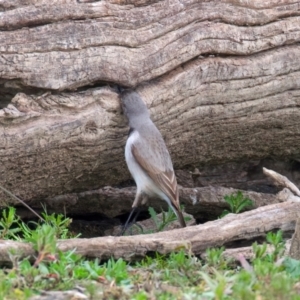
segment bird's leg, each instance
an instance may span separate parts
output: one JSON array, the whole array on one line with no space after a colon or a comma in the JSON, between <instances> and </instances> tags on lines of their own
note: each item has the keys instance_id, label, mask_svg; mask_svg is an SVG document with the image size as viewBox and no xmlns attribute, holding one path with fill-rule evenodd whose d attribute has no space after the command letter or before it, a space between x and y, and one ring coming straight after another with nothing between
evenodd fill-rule
<instances>
[{"instance_id":1,"label":"bird's leg","mask_svg":"<svg viewBox=\"0 0 300 300\"><path fill-rule=\"evenodd\" d=\"M144 196L143 193L141 193L137 192L135 199L133 203L132 209L128 218L124 226L123 227L122 231L120 235L122 236L131 225L135 223L137 218L139 215L141 211L139 207L138 207L143 199ZM135 212L136 212L136 214L131 223L130 221L131 219Z\"/></svg>"},{"instance_id":2,"label":"bird's leg","mask_svg":"<svg viewBox=\"0 0 300 300\"><path fill-rule=\"evenodd\" d=\"M136 213L131 223L132 224L136 223L136 221L139 215L140 215L141 209L140 207L136 207L135 209Z\"/></svg>"},{"instance_id":3,"label":"bird's leg","mask_svg":"<svg viewBox=\"0 0 300 300\"><path fill-rule=\"evenodd\" d=\"M135 224L137 219L140 214L141 210L142 211L140 207L136 207L135 211L136 213L133 219L129 224L128 226L129 228L133 225Z\"/></svg>"},{"instance_id":4,"label":"bird's leg","mask_svg":"<svg viewBox=\"0 0 300 300\"><path fill-rule=\"evenodd\" d=\"M133 207L128 218L127 219L127 220L124 226L123 227L122 231L120 235L123 236L126 231L130 226L133 222L130 223L130 221L134 213L137 211L137 214L139 214L140 210L138 207ZM136 216L133 220L134 221L136 220Z\"/></svg>"}]
</instances>

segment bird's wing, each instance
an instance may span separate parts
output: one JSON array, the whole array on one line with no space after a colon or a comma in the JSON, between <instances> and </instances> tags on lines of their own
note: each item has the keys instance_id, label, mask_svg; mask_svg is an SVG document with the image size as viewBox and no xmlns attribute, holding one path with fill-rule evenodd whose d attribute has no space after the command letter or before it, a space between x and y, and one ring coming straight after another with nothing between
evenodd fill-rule
<instances>
[{"instance_id":1,"label":"bird's wing","mask_svg":"<svg viewBox=\"0 0 300 300\"><path fill-rule=\"evenodd\" d=\"M173 168L170 156L168 151L161 137L153 137L147 138L147 142L140 135L139 139L135 140L131 147L132 153L134 157L138 163L146 172L149 176L157 185L161 190L164 193L168 196L171 202L172 206L178 211L180 211L179 199L179 195L176 177Z\"/></svg>"}]
</instances>

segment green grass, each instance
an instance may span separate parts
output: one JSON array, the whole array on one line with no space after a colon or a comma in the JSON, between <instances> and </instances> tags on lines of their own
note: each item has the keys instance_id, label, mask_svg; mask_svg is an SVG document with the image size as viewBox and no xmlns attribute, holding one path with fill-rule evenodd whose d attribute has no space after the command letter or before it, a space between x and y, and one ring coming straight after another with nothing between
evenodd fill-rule
<instances>
[{"instance_id":1,"label":"green grass","mask_svg":"<svg viewBox=\"0 0 300 300\"><path fill-rule=\"evenodd\" d=\"M0 234L2 239L10 239L26 241L32 244L37 254L36 258L31 262L29 258L21 259L18 253L10 253L12 266L0 269L0 299L8 300L13 299L19 300L27 299L44 291L57 290L67 290L80 287L90 299L135 299L139 300L148 299L211 299L215 300L228 299L262 300L283 299L300 299L299 289L297 284L300 279L300 261L283 257L284 245L281 232L267 234L266 243L261 245L254 243L253 248L256 257L240 266L232 261L226 260L223 255L224 248L207 249L205 261L183 250L166 256L158 254L130 264L121 259L102 262L97 259L89 260L80 256L73 251L62 252L57 249L56 244L57 239L71 237L68 227L71 220L60 215L48 215L45 211L43 215L44 223L25 224L16 216L14 207L3 211L0 221ZM272 253L267 253L267 245L273 245ZM157 228L164 227L157 223ZM169 221L168 216L163 222Z\"/></svg>"}]
</instances>

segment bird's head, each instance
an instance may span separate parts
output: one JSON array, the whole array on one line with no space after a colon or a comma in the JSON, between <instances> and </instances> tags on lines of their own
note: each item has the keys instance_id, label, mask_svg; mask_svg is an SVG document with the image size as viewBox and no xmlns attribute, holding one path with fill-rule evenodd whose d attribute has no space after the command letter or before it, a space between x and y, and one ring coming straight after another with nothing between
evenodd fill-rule
<instances>
[{"instance_id":1,"label":"bird's head","mask_svg":"<svg viewBox=\"0 0 300 300\"><path fill-rule=\"evenodd\" d=\"M149 118L150 114L145 103L137 92L130 90L126 90L121 93L121 101L124 114L126 115L129 121L129 123L131 119L143 117L141 118Z\"/></svg>"}]
</instances>

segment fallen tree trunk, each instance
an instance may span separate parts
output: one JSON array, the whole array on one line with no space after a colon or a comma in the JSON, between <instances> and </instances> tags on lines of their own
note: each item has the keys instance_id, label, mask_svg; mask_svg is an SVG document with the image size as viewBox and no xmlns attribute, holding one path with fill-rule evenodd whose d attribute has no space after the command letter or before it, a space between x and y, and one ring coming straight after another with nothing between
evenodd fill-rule
<instances>
[{"instance_id":1,"label":"fallen tree trunk","mask_svg":"<svg viewBox=\"0 0 300 300\"><path fill-rule=\"evenodd\" d=\"M289 231L294 230L296 221L299 216L300 203L293 203L288 202L284 203L270 205L236 215L231 214L221 219L203 224L169 231L146 235L140 235L121 237L115 237L111 236L88 239L78 239L62 240L58 242L58 248L63 251L76 249L76 252L84 256L93 258L97 257L104 260L111 257L118 258L122 257L127 260L134 260L139 259L150 253L157 252L162 254L166 254L183 248L197 255L203 253L207 248L214 247L218 247L234 241L251 239L263 236L269 231L280 229L284 231ZM34 251L29 245L11 241L1 241L0 246L0 263L6 263L10 261L8 252L11 248L18 251L22 257L33 255Z\"/></svg>"},{"instance_id":2,"label":"fallen tree trunk","mask_svg":"<svg viewBox=\"0 0 300 300\"><path fill-rule=\"evenodd\" d=\"M149 107L154 121L164 136L176 169L192 170L217 166L234 161L248 166L240 176L226 185L247 188L241 183L252 177L252 162L271 156L297 161L299 154L299 82L300 63L299 50L300 31L299 8L293 0L248 2L242 1L146 1L98 1L91 3L69 0L59 0L54 2L30 0L22 1L1 0L0 37L0 112L0 184L32 204L56 196L87 191L109 185L117 186L131 178L125 165L123 152L128 129L125 119L121 114L118 96L114 89L102 86L107 83L135 86ZM207 185L206 176L195 178L193 187ZM1 207L13 202L5 195L0 193Z\"/></svg>"},{"instance_id":3,"label":"fallen tree trunk","mask_svg":"<svg viewBox=\"0 0 300 300\"><path fill-rule=\"evenodd\" d=\"M203 54L248 55L299 42L300 38L299 25L299 7L291 0L279 1L257 1L257 6L243 1L215 1L201 2L194 0L183 2L177 0L159 1L145 0L142 7L135 7L135 1L110 1L90 3L68 0L60 0L53 3L46 1L27 1L26 5L9 7L10 0L3 0L0 5L5 11L1 14L0 27L4 32L0 38L2 49L0 72L5 79L20 79L24 85L55 90L62 90L84 86L99 81L115 82L128 86L134 86L158 77ZM228 70L232 74L228 64L226 67L227 79L231 79ZM14 30L13 34L5 33L7 29Z\"/></svg>"}]
</instances>

